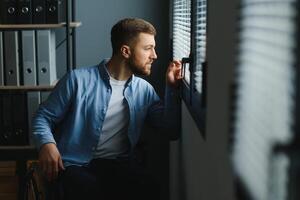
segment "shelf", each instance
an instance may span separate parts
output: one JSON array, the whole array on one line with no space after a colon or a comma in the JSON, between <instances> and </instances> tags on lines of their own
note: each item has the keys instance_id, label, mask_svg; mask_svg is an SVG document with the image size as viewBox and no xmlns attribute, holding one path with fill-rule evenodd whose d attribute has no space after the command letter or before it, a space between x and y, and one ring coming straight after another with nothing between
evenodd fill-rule
<instances>
[{"instance_id":1,"label":"shelf","mask_svg":"<svg viewBox=\"0 0 300 200\"><path fill-rule=\"evenodd\" d=\"M0 146L0 159L1 161L6 160L27 160L36 159L38 158L38 154L37 150L35 146L25 145L23 146Z\"/></svg>"},{"instance_id":2,"label":"shelf","mask_svg":"<svg viewBox=\"0 0 300 200\"><path fill-rule=\"evenodd\" d=\"M54 89L55 85L39 85L37 86L0 86L0 92L3 91L50 91Z\"/></svg>"},{"instance_id":3,"label":"shelf","mask_svg":"<svg viewBox=\"0 0 300 200\"><path fill-rule=\"evenodd\" d=\"M18 30L35 29L48 29L57 28L66 27L66 23L61 23L59 24L0 24L0 30ZM80 22L70 22L70 28L76 28L82 25L82 23Z\"/></svg>"},{"instance_id":4,"label":"shelf","mask_svg":"<svg viewBox=\"0 0 300 200\"><path fill-rule=\"evenodd\" d=\"M27 145L13 146L15 145L9 146L1 146L0 144L0 150L36 150L36 147L32 145Z\"/></svg>"}]
</instances>

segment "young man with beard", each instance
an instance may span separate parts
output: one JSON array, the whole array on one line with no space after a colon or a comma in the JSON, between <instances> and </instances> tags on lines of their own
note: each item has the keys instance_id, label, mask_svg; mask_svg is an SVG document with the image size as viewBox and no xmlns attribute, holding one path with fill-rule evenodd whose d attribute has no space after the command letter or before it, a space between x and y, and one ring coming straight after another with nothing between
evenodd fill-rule
<instances>
[{"instance_id":1,"label":"young man with beard","mask_svg":"<svg viewBox=\"0 0 300 200\"><path fill-rule=\"evenodd\" d=\"M178 112L180 108L178 98L178 88L181 77L181 63L177 61L171 62L166 73L166 95L163 103L149 83L134 75L150 75L152 62L157 59L155 48L155 40L156 30L150 23L140 19L132 18L119 21L111 30L111 39L113 54L110 59L101 61L100 65L72 70L61 79L47 100L39 108L33 120L33 135L39 150L39 159L42 170L49 181L55 180L58 176L63 184L65 199L148 199L155 200L159 199L159 193L155 184L147 178L141 167L134 161L133 150L138 141L142 126L145 121L157 127L169 126L169 131L179 131Z\"/></svg>"}]
</instances>

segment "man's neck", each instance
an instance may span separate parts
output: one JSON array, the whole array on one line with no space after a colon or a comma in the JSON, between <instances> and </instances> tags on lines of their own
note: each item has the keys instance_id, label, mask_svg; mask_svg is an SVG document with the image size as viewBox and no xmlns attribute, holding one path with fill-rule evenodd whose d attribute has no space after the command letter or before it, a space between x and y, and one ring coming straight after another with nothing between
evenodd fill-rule
<instances>
[{"instance_id":1,"label":"man's neck","mask_svg":"<svg viewBox=\"0 0 300 200\"><path fill-rule=\"evenodd\" d=\"M127 80L132 76L132 72L131 71L128 67L125 60L117 56L112 56L112 58L108 61L107 66L107 68L110 74L114 79L119 80Z\"/></svg>"}]
</instances>

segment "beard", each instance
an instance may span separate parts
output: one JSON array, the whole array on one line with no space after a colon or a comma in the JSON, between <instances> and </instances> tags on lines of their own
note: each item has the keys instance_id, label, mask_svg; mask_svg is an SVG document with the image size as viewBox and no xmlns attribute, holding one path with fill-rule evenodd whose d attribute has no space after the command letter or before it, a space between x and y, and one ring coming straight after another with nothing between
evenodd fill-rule
<instances>
[{"instance_id":1,"label":"beard","mask_svg":"<svg viewBox=\"0 0 300 200\"><path fill-rule=\"evenodd\" d=\"M150 75L151 71L151 68L148 72L148 70L145 70L145 68L135 63L133 59L131 57L128 61L128 65L130 70L131 70L134 75L141 76L146 76Z\"/></svg>"}]
</instances>

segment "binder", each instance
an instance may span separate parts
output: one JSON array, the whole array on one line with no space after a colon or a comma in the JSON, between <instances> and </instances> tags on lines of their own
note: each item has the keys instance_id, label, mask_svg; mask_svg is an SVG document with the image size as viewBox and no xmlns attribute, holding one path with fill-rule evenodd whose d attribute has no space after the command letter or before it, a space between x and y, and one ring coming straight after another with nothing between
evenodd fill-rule
<instances>
[{"instance_id":1,"label":"binder","mask_svg":"<svg viewBox=\"0 0 300 200\"><path fill-rule=\"evenodd\" d=\"M0 146L13 145L28 145L28 126L26 120L26 115L27 111L26 106L27 101L26 98L26 93L23 92L19 93L2 92L0 95L0 110L1 108L0 117L0 129L1 127L0 136Z\"/></svg>"},{"instance_id":2,"label":"binder","mask_svg":"<svg viewBox=\"0 0 300 200\"><path fill-rule=\"evenodd\" d=\"M66 14L65 9L66 11L66 5L65 0L46 0L46 20L48 24L54 24L61 23L66 21Z\"/></svg>"},{"instance_id":3,"label":"binder","mask_svg":"<svg viewBox=\"0 0 300 200\"><path fill-rule=\"evenodd\" d=\"M21 36L22 34L22 61L23 77L24 85L36 85L37 83L36 70L36 63L35 40L35 35L34 31L22 31Z\"/></svg>"},{"instance_id":4,"label":"binder","mask_svg":"<svg viewBox=\"0 0 300 200\"><path fill-rule=\"evenodd\" d=\"M17 11L17 22L20 24L31 24L32 22L32 13L31 0L18 0L17 4L18 8Z\"/></svg>"},{"instance_id":5,"label":"binder","mask_svg":"<svg viewBox=\"0 0 300 200\"><path fill-rule=\"evenodd\" d=\"M55 32L50 30L41 30L37 31L37 56L38 64L37 62L38 68L38 84L41 85L51 85L57 79L56 68L56 49ZM41 101L44 101L47 97L49 93L50 92L43 92L41 95Z\"/></svg>"},{"instance_id":6,"label":"binder","mask_svg":"<svg viewBox=\"0 0 300 200\"><path fill-rule=\"evenodd\" d=\"M33 14L32 18L32 22L35 24L45 24L46 22L46 4L45 0L32 0L32 14Z\"/></svg>"},{"instance_id":7,"label":"binder","mask_svg":"<svg viewBox=\"0 0 300 200\"><path fill-rule=\"evenodd\" d=\"M32 125L32 119L36 111L37 110L40 103L40 92L27 92L27 114L26 118L29 120L27 120L28 126L29 144L34 144L32 136L32 128L31 123Z\"/></svg>"},{"instance_id":8,"label":"binder","mask_svg":"<svg viewBox=\"0 0 300 200\"><path fill-rule=\"evenodd\" d=\"M15 93L7 92L3 92L0 94L1 102L0 106L1 110L1 125L2 129L0 133L0 145L28 145L28 129L26 119L26 115L27 111L26 106L27 101L26 98L26 93L22 92L13 92Z\"/></svg>"},{"instance_id":9,"label":"binder","mask_svg":"<svg viewBox=\"0 0 300 200\"><path fill-rule=\"evenodd\" d=\"M23 77L24 85L28 85L32 86L37 85L36 56L36 48L35 31L22 31L22 59L23 73ZM27 119L28 127L29 140L29 144L33 144L31 127L32 118L39 105L40 99L40 92L27 92L27 115L25 119Z\"/></svg>"},{"instance_id":10,"label":"binder","mask_svg":"<svg viewBox=\"0 0 300 200\"><path fill-rule=\"evenodd\" d=\"M2 117L2 128L0 136L0 145L7 145L12 143L13 141L13 130L12 123L13 117L12 119L11 103L12 103L11 99L11 95L6 93L1 93L2 105L1 106L2 113L1 111Z\"/></svg>"},{"instance_id":11,"label":"binder","mask_svg":"<svg viewBox=\"0 0 300 200\"><path fill-rule=\"evenodd\" d=\"M0 110L1 108L0 117L0 131L1 129L0 134L0 146L2 143L3 137L2 137L4 130L4 118L3 114L4 116L3 105L3 96L0 90Z\"/></svg>"},{"instance_id":12,"label":"binder","mask_svg":"<svg viewBox=\"0 0 300 200\"><path fill-rule=\"evenodd\" d=\"M4 33L3 31L4 41L4 61L5 81L5 85L19 85L20 81L19 76L19 55L18 36L18 32L16 31L5 31Z\"/></svg>"},{"instance_id":13,"label":"binder","mask_svg":"<svg viewBox=\"0 0 300 200\"><path fill-rule=\"evenodd\" d=\"M1 10L1 21L0 19L1 24L13 24L17 23L17 0L2 0L2 5L0 6Z\"/></svg>"},{"instance_id":14,"label":"binder","mask_svg":"<svg viewBox=\"0 0 300 200\"><path fill-rule=\"evenodd\" d=\"M4 33L0 32L0 86L3 86L4 84L4 70L3 55L3 41L2 34Z\"/></svg>"},{"instance_id":15,"label":"binder","mask_svg":"<svg viewBox=\"0 0 300 200\"><path fill-rule=\"evenodd\" d=\"M12 142L9 143L12 145L26 145L29 143L28 140L28 124L26 119L27 117L27 99L26 92L17 92L13 94L10 94L12 99L11 110L13 116L11 117L13 118L12 122L12 132L13 130L12 137Z\"/></svg>"}]
</instances>

